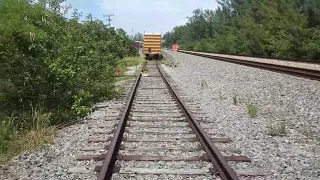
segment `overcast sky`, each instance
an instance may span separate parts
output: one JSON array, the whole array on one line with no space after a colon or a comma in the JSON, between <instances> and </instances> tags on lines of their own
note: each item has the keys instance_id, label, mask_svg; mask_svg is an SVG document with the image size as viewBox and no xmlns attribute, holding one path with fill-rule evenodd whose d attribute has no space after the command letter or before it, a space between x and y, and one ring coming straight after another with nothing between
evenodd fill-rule
<instances>
[{"instance_id":1,"label":"overcast sky","mask_svg":"<svg viewBox=\"0 0 320 180\"><path fill-rule=\"evenodd\" d=\"M160 32L164 33L173 29L177 25L181 25L186 23L187 19L186 17L192 15L192 11L197 8L208 9L217 9L217 4L216 0L168 0L95 0L67 0L67 4L71 4L73 8L76 8L85 14L92 13L94 17L101 19L106 19L102 14L113 14L111 25L117 28L123 28L130 36L132 33L132 27L134 32Z\"/></svg>"}]
</instances>

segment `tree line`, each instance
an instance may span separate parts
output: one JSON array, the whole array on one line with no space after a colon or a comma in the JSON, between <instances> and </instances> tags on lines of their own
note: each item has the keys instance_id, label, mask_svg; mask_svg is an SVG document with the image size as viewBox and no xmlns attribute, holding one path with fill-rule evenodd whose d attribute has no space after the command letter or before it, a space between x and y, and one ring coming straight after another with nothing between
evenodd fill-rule
<instances>
[{"instance_id":1,"label":"tree line","mask_svg":"<svg viewBox=\"0 0 320 180\"><path fill-rule=\"evenodd\" d=\"M217 0L218 6L217 10L203 9L197 9L193 11L193 15L190 17L185 25L177 26L170 32L165 33L163 37L165 47L171 47L172 44L178 43L181 49L228 54L232 54L262 56L292 58L320 59L320 0Z\"/></svg>"},{"instance_id":2,"label":"tree line","mask_svg":"<svg viewBox=\"0 0 320 180\"><path fill-rule=\"evenodd\" d=\"M90 13L81 21L82 15L78 10L74 9L71 18L66 18L66 13L72 9L63 5L64 0L40 0L36 2L29 0L0 0L0 7L0 153L6 149L6 144L12 137L15 129L19 131L31 130L43 125L47 126L54 125L75 119L88 113L92 104L98 101L115 97L118 93L114 84L114 75L118 60L126 56L134 56L138 53L133 46L133 42L122 29L115 29L106 25L100 19L94 19Z\"/></svg>"}]
</instances>

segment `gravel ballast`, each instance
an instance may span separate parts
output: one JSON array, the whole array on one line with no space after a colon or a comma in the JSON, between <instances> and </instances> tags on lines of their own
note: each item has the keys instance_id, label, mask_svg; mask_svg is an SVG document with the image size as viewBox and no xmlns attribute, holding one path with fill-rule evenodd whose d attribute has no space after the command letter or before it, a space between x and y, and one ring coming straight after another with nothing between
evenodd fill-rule
<instances>
[{"instance_id":1,"label":"gravel ballast","mask_svg":"<svg viewBox=\"0 0 320 180\"><path fill-rule=\"evenodd\" d=\"M191 97L196 102L200 103L200 107L213 119L215 123L201 125L205 127L214 129L216 132L225 134L232 139L235 147L241 149L242 153L248 156L253 161L250 163L229 163L237 170L243 170L247 169L260 170L270 174L266 179L304 179L313 180L320 179L320 82L248 67L185 54L177 52L164 51L174 57L177 63L177 67L162 66L182 91ZM251 119L248 112L249 108L253 117L255 109L257 113L255 117Z\"/></svg>"}]
</instances>

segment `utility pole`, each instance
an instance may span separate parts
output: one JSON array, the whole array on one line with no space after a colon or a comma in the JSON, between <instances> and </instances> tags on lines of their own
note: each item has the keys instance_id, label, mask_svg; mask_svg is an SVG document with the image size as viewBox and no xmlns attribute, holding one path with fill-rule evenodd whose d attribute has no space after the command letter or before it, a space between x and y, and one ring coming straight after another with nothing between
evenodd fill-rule
<instances>
[{"instance_id":1,"label":"utility pole","mask_svg":"<svg viewBox=\"0 0 320 180\"><path fill-rule=\"evenodd\" d=\"M133 36L134 31L132 27L132 39L134 38L134 34Z\"/></svg>"},{"instance_id":2,"label":"utility pole","mask_svg":"<svg viewBox=\"0 0 320 180\"><path fill-rule=\"evenodd\" d=\"M115 15L113 14L109 14L107 15L102 15L105 17L109 17L107 18L108 24L108 26L111 27L111 21L112 21L111 17Z\"/></svg>"}]
</instances>

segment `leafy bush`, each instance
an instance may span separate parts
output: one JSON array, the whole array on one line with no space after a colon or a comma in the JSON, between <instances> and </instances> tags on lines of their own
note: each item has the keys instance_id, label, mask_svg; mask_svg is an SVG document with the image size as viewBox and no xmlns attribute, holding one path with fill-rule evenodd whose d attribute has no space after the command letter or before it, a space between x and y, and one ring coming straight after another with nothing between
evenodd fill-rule
<instances>
[{"instance_id":1,"label":"leafy bush","mask_svg":"<svg viewBox=\"0 0 320 180\"><path fill-rule=\"evenodd\" d=\"M64 0L42 0L37 3L32 3L27 0L14 1L10 0L1 0L0 5L0 102L0 117L5 117L1 126L0 136L1 141L9 138L10 133L14 129L21 131L35 129L32 118L35 107L41 109L40 114L49 115L44 118L47 122L45 126L63 123L84 115L90 110L90 106L97 101L114 97L117 93L114 86L114 74L118 61L126 56L133 56L137 54L136 50L132 47L133 43L123 31L108 27L99 20L92 20L91 14L80 24L80 15L75 9L71 19L66 19L61 11L66 10L60 3ZM14 125L7 126L12 120ZM0 149L5 145L0 144Z\"/></svg>"}]
</instances>

